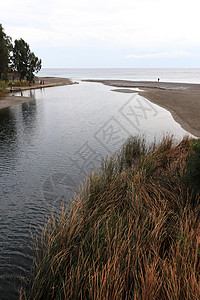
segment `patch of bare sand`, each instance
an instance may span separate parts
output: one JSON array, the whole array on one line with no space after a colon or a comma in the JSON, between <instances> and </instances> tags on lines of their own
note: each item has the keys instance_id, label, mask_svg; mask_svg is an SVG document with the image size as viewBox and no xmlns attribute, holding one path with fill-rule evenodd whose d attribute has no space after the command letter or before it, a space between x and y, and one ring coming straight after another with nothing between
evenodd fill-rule
<instances>
[{"instance_id":1,"label":"patch of bare sand","mask_svg":"<svg viewBox=\"0 0 200 300\"><path fill-rule=\"evenodd\" d=\"M115 90L110 90L114 92L125 93L136 93L138 92L130 89L113 89Z\"/></svg>"},{"instance_id":2,"label":"patch of bare sand","mask_svg":"<svg viewBox=\"0 0 200 300\"><path fill-rule=\"evenodd\" d=\"M44 84L57 84L70 85L75 83L73 82L71 82L73 81L67 78L55 77L35 77L35 84L40 84L40 81L44 81Z\"/></svg>"}]
</instances>

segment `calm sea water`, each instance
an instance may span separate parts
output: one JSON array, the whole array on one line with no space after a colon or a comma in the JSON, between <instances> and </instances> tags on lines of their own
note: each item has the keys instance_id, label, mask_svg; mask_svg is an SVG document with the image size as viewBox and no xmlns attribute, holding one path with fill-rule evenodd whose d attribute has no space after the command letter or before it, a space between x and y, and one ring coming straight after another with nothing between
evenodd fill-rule
<instances>
[{"instance_id":1,"label":"calm sea water","mask_svg":"<svg viewBox=\"0 0 200 300\"><path fill-rule=\"evenodd\" d=\"M0 199L1 203L0 222L0 299L12 300L18 298L17 291L20 285L20 277L29 274L34 255L32 248L31 231L34 235L43 226L53 207L58 213L62 200L69 202L80 181L84 179L85 174L99 167L102 158L118 150L121 144L131 135L145 135L148 142L159 139L166 133L174 134L177 139L181 139L186 133L173 119L170 113L136 94L126 94L111 92L112 88L101 84L80 82L76 85L49 88L24 92L27 97L30 93L35 98L31 102L20 104L0 111ZM82 70L53 69L41 71L40 75L47 76L53 76L70 77L77 80L81 78L103 78L104 70ZM105 78L112 78L107 75L113 73L113 78L130 79L131 70L108 70ZM150 73L145 75L144 70L140 70L144 77L136 76L138 80L149 79ZM196 76L198 72L194 71L185 82Z\"/></svg>"},{"instance_id":2,"label":"calm sea water","mask_svg":"<svg viewBox=\"0 0 200 300\"><path fill-rule=\"evenodd\" d=\"M121 69L123 68L109 69L87 69L83 68L79 69L47 69L43 68L39 74L41 76L50 76L63 77L70 78L74 80L89 79L115 79L132 80L141 81L139 80L152 81L157 81L158 77L162 82L173 82L194 83L200 83L200 68L172 69L173 68L168 69L158 68L144 68L140 69L134 68L129 68Z\"/></svg>"}]
</instances>

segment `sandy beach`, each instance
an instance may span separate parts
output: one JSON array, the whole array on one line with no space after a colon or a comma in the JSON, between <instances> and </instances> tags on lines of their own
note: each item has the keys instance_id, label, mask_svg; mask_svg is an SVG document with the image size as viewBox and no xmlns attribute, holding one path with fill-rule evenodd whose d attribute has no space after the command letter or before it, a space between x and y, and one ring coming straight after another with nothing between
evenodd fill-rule
<instances>
[{"instance_id":1,"label":"sandy beach","mask_svg":"<svg viewBox=\"0 0 200 300\"><path fill-rule=\"evenodd\" d=\"M34 100L32 97L16 96L15 97L14 92L16 92L20 91L22 92L26 90L39 89L43 88L59 86L68 85L77 84L76 82L72 82L71 80L66 78L52 77L35 77L35 84L30 86L22 87L13 87L12 90L13 92L12 94L13 95L9 94L2 98L0 98L0 109L2 109L22 103L29 101ZM44 81L44 84L40 84L41 81Z\"/></svg>"},{"instance_id":2,"label":"sandy beach","mask_svg":"<svg viewBox=\"0 0 200 300\"><path fill-rule=\"evenodd\" d=\"M200 84L175 83L165 82L153 82L147 81L145 82L139 81L111 80L83 80L89 82L98 82L109 86L120 87L124 89L118 89L112 90L117 92L134 93L135 91L129 89L132 88L139 88L144 90L138 94L154 103L169 110L176 121L187 131L191 133L196 136L200 137Z\"/></svg>"}]
</instances>

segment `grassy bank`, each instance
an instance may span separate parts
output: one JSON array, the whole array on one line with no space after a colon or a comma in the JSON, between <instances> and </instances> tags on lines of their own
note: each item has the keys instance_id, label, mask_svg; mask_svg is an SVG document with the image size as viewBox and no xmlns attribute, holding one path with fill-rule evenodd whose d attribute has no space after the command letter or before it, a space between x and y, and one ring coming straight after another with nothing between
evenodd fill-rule
<instances>
[{"instance_id":1,"label":"grassy bank","mask_svg":"<svg viewBox=\"0 0 200 300\"><path fill-rule=\"evenodd\" d=\"M3 97L13 89L20 86L20 82L18 80L5 82L5 81L0 80L0 98L2 98ZM24 79L21 83L21 86L24 87L28 87L32 86L26 81ZM14 85L12 84L14 81Z\"/></svg>"},{"instance_id":2,"label":"grassy bank","mask_svg":"<svg viewBox=\"0 0 200 300\"><path fill-rule=\"evenodd\" d=\"M200 220L200 211L198 191L199 177L198 168L194 170L194 166L199 165L199 142L190 140L186 138L179 144L173 142L172 138L163 139L159 145L146 146L144 140L133 138L128 140L119 154L110 158L103 163L102 170L87 178L86 186L75 199L69 215L67 207L63 207L60 216L52 216L44 229L40 240L37 244L37 254L32 275L27 284L26 289L21 290L20 299L200 299Z\"/></svg>"},{"instance_id":3,"label":"grassy bank","mask_svg":"<svg viewBox=\"0 0 200 300\"><path fill-rule=\"evenodd\" d=\"M7 94L7 90L8 84L4 82L6 81L1 81L0 79L0 97L1 99L4 95L5 97L6 92Z\"/></svg>"}]
</instances>

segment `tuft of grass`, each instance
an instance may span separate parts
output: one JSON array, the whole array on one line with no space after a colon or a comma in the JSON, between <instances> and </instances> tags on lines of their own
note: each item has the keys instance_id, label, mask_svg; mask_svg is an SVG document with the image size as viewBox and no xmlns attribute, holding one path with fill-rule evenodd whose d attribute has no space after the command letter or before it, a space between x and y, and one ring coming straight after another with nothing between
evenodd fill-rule
<instances>
[{"instance_id":1,"label":"tuft of grass","mask_svg":"<svg viewBox=\"0 0 200 300\"><path fill-rule=\"evenodd\" d=\"M109 158L102 163L102 169L86 179L86 184L75 198L70 213L64 205L61 210L60 217L52 215L45 227L36 245L36 257L32 273L25 288L20 290L20 299L185 299L200 299L200 224L199 217L200 213L199 198L191 189L186 186L183 179L191 150L191 141L185 137L179 144L175 143L171 137L166 137L158 145L154 144L150 147L145 146L145 141L137 138L130 138L118 154Z\"/></svg>"}]
</instances>

